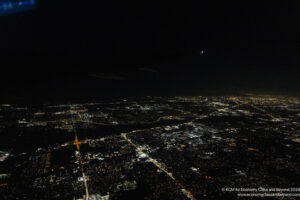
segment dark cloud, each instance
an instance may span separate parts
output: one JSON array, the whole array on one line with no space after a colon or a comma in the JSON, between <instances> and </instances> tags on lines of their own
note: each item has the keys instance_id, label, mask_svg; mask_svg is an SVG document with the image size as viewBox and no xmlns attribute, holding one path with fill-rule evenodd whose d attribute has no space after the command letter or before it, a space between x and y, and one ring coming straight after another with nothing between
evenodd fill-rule
<instances>
[{"instance_id":1,"label":"dark cloud","mask_svg":"<svg viewBox=\"0 0 300 200\"><path fill-rule=\"evenodd\" d=\"M90 74L90 76L95 77L101 79L110 80L114 80L121 81L126 80L126 78L118 74L110 72L105 72L107 73L100 73L94 74Z\"/></svg>"},{"instance_id":2,"label":"dark cloud","mask_svg":"<svg viewBox=\"0 0 300 200\"><path fill-rule=\"evenodd\" d=\"M152 73L156 73L159 72L155 69L147 67L142 67L144 68L138 68L138 70Z\"/></svg>"}]
</instances>

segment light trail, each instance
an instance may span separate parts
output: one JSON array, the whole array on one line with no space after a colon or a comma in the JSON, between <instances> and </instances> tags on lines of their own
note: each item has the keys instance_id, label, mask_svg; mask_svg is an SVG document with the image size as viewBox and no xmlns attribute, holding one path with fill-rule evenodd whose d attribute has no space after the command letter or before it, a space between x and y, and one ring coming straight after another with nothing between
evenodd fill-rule
<instances>
[{"instance_id":1,"label":"light trail","mask_svg":"<svg viewBox=\"0 0 300 200\"><path fill-rule=\"evenodd\" d=\"M124 133L120 135L125 140L132 146L134 147L138 154L144 154L148 160L148 161L152 163L158 168L162 171L175 182L177 186L179 186L182 190L183 194L188 198L192 200L196 200L190 191L186 189L183 185L179 183L180 182L176 180L172 173L168 172L166 168L163 166L166 166L162 163L161 163L155 159L151 158L147 153L143 152L143 148L139 146L138 146L131 141L127 136L128 135Z\"/></svg>"},{"instance_id":2,"label":"light trail","mask_svg":"<svg viewBox=\"0 0 300 200\"><path fill-rule=\"evenodd\" d=\"M73 127L73 128L75 139L73 143L76 147L78 152L78 154L77 154L79 159L80 165L81 170L84 184L85 189L85 193L84 200L88 200L89 198L89 192L88 188L87 179L84 171L83 162L80 150L80 144L81 144L78 139L76 129L75 127L73 118L72 117ZM78 116L80 117L81 120L81 116L78 112Z\"/></svg>"}]
</instances>

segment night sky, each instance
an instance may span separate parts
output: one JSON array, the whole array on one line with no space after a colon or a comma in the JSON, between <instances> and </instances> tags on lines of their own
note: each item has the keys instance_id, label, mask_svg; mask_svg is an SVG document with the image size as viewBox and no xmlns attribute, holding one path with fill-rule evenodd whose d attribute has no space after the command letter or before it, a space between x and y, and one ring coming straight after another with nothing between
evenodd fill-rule
<instances>
[{"instance_id":1,"label":"night sky","mask_svg":"<svg viewBox=\"0 0 300 200\"><path fill-rule=\"evenodd\" d=\"M35 10L23 13L0 17L1 79L2 101L21 101L25 99L29 102L95 98L100 96L161 94L170 95L189 95L209 93L244 93L251 92L299 95L300 87L300 38L300 1L244 1L238 2L205 0L155 3L151 1L103 1L39 0Z\"/></svg>"}]
</instances>

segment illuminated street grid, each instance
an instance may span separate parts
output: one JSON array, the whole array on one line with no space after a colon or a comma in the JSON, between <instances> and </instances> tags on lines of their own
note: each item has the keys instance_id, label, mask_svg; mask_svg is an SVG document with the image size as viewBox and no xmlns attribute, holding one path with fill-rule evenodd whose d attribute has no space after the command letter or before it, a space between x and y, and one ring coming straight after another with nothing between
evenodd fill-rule
<instances>
[{"instance_id":1,"label":"illuminated street grid","mask_svg":"<svg viewBox=\"0 0 300 200\"><path fill-rule=\"evenodd\" d=\"M299 187L300 183L300 99L289 97L246 95L239 97L147 97L136 99L125 99L109 102L57 105L46 105L29 107L5 104L0 106L0 193L1 199L40 199L102 199L153 199L175 200L192 199L239 199L235 193L222 192L221 188L256 188L260 187L271 188L284 188Z\"/></svg>"}]
</instances>

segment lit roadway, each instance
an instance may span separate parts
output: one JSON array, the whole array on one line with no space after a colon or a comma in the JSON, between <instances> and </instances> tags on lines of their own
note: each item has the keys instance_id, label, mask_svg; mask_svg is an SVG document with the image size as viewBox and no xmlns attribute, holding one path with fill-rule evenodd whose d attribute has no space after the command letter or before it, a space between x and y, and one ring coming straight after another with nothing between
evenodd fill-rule
<instances>
[{"instance_id":1,"label":"lit roadway","mask_svg":"<svg viewBox=\"0 0 300 200\"><path fill-rule=\"evenodd\" d=\"M80 150L80 144L81 144L78 139L76 131L74 124L74 120L73 123L73 127L75 138L74 143L72 144L76 145L76 149L77 147L78 154L77 154L79 159L80 165L81 170L84 184L85 189L85 193L84 200L88 200L89 198L89 194L88 190L87 179L84 171L82 158ZM79 118L81 119L81 115L78 113ZM72 119L73 121L73 118Z\"/></svg>"}]
</instances>

